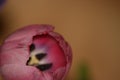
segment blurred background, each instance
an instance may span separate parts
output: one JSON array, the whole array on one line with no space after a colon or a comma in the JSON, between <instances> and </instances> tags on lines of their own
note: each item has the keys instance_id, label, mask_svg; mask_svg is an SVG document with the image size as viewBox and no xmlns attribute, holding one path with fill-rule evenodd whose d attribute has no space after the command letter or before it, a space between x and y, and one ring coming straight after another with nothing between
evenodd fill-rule
<instances>
[{"instance_id":1,"label":"blurred background","mask_svg":"<svg viewBox=\"0 0 120 80\"><path fill-rule=\"evenodd\" d=\"M72 47L73 51L73 61L72 66L68 75L65 80L120 80L120 1L118 0L8 0L3 9L0 13L0 43L11 33L18 29L27 25L34 24L50 24L54 26L55 26L55 31L63 35L65 39L69 42Z\"/></svg>"}]
</instances>

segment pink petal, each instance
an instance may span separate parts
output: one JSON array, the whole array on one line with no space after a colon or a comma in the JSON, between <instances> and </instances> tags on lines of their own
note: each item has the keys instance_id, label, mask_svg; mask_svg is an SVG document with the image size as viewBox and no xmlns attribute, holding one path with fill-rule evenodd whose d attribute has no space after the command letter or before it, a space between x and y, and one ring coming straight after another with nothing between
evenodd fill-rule
<instances>
[{"instance_id":1,"label":"pink petal","mask_svg":"<svg viewBox=\"0 0 120 80\"><path fill-rule=\"evenodd\" d=\"M8 64L1 67L2 76L4 77L4 80L42 80L45 78L43 78L41 73L35 68L34 67L24 66L16 64Z\"/></svg>"}]
</instances>

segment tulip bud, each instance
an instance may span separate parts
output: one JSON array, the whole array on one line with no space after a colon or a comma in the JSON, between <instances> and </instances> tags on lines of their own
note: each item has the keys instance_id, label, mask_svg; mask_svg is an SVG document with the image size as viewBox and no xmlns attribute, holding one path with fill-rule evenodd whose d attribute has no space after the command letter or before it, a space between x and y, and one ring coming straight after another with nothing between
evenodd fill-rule
<instances>
[{"instance_id":1,"label":"tulip bud","mask_svg":"<svg viewBox=\"0 0 120 80\"><path fill-rule=\"evenodd\" d=\"M61 35L55 32L53 32L54 27L50 25L46 25L42 24L43 25L33 25L27 26L23 28L18 30L8 37L3 43L0 49L0 69L2 76L4 79L5 80L63 80L65 76L70 68L72 60L72 53L71 48Z\"/></svg>"}]
</instances>

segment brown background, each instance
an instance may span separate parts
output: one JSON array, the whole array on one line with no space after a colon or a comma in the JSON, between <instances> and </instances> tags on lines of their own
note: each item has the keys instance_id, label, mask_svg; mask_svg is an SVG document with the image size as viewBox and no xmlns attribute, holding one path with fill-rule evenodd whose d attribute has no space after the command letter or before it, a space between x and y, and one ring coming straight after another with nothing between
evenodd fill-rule
<instances>
[{"instance_id":1,"label":"brown background","mask_svg":"<svg viewBox=\"0 0 120 80\"><path fill-rule=\"evenodd\" d=\"M78 75L77 71L78 67L78 64L80 64L85 61L89 64L90 74L92 78L92 80L120 80L120 1L114 0L96 0L98 1L92 0L87 0L89 1L83 0L8 0L4 8L0 14L0 43L12 32L21 27L32 24L51 24L55 26L55 31L60 33L60 34L64 35L65 39L71 44L73 51L73 63L69 74L66 80L77 80Z\"/></svg>"}]
</instances>

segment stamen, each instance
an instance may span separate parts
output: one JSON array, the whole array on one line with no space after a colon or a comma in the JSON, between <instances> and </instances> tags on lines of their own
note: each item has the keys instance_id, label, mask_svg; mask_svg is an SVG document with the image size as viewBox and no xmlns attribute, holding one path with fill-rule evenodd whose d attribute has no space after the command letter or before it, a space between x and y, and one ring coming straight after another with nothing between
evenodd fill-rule
<instances>
[{"instance_id":1,"label":"stamen","mask_svg":"<svg viewBox=\"0 0 120 80\"><path fill-rule=\"evenodd\" d=\"M45 53L39 53L35 55L38 60L40 60L44 58L47 54Z\"/></svg>"},{"instance_id":2,"label":"stamen","mask_svg":"<svg viewBox=\"0 0 120 80\"><path fill-rule=\"evenodd\" d=\"M41 71L45 71L51 68L53 64L51 63L47 64L44 64L35 66Z\"/></svg>"},{"instance_id":3,"label":"stamen","mask_svg":"<svg viewBox=\"0 0 120 80\"><path fill-rule=\"evenodd\" d=\"M30 52L31 52L35 49L35 45L33 44L31 44L30 47Z\"/></svg>"}]
</instances>

